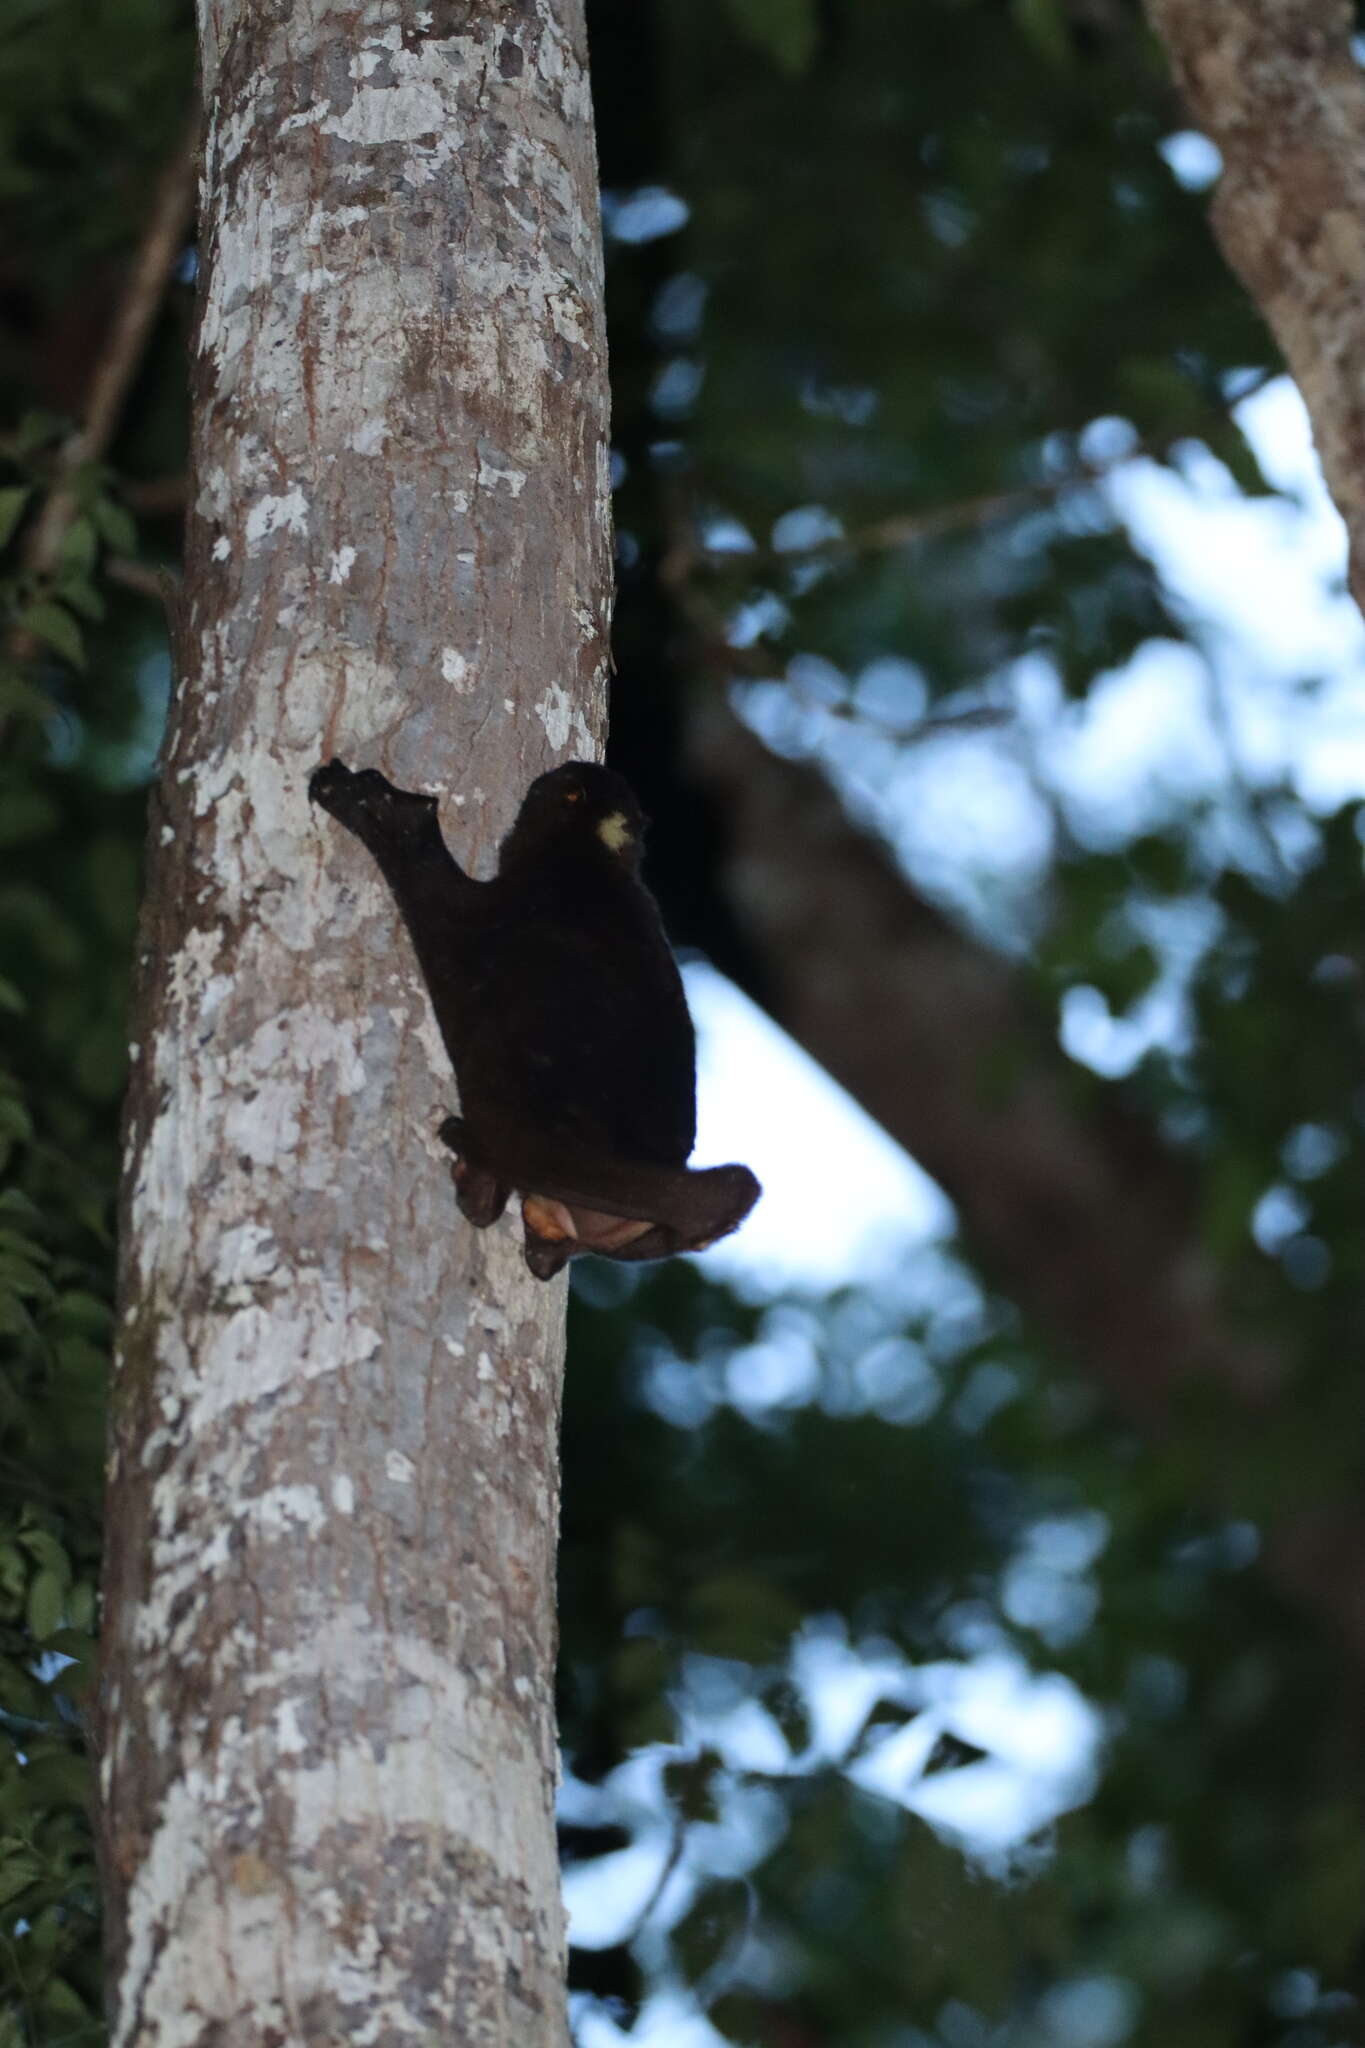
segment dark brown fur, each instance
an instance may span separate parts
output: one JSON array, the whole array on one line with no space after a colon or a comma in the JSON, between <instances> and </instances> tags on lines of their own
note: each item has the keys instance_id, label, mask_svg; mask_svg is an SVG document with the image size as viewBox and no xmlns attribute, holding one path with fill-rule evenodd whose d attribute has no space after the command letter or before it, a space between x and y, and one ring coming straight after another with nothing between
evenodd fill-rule
<instances>
[{"instance_id":1,"label":"dark brown fur","mask_svg":"<svg viewBox=\"0 0 1365 2048\"><path fill-rule=\"evenodd\" d=\"M699 1248L734 1229L760 1194L755 1176L738 1164L692 1172L686 1165L695 1138L695 1045L682 984L653 899L639 876L644 816L624 779L594 764L574 762L537 778L501 848L497 876L483 884L464 874L442 840L435 799L398 790L374 769L355 773L334 760L313 773L309 795L366 845L378 863L405 919L459 1085L462 1115L445 1119L439 1133L457 1155L453 1171L461 1210L478 1228L497 1220L514 1190L522 1197L528 1266L547 1279L580 1251L636 1261Z\"/></svg>"}]
</instances>

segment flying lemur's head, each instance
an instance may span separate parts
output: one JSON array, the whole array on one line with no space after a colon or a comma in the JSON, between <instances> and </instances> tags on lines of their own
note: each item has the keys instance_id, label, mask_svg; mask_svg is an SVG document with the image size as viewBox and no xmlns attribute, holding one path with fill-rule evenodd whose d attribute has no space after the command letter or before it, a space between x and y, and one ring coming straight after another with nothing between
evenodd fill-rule
<instances>
[{"instance_id":1,"label":"flying lemur's head","mask_svg":"<svg viewBox=\"0 0 1365 2048\"><path fill-rule=\"evenodd\" d=\"M634 871L640 863L646 819L629 785L620 775L597 764L573 761L538 777L529 787L512 830L501 844L499 870L559 850L601 848Z\"/></svg>"}]
</instances>

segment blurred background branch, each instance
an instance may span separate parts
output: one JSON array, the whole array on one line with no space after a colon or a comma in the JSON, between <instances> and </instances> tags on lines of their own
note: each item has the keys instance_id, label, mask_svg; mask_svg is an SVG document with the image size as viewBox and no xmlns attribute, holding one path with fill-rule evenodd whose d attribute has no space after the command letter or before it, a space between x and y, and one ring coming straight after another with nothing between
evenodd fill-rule
<instances>
[{"instance_id":1,"label":"blurred background branch","mask_svg":"<svg viewBox=\"0 0 1365 2048\"><path fill-rule=\"evenodd\" d=\"M45 497L23 536L19 559L22 575L38 590L54 579L67 535L81 508L73 483L78 473L104 460L115 434L174 268L184 254L194 208L198 142L198 116L191 120L156 184L142 236L130 263L123 288L91 373L79 424L63 439L53 458ZM37 650L38 637L21 619L11 632L9 659L18 663L32 660ZM121 579L132 588L126 568Z\"/></svg>"}]
</instances>

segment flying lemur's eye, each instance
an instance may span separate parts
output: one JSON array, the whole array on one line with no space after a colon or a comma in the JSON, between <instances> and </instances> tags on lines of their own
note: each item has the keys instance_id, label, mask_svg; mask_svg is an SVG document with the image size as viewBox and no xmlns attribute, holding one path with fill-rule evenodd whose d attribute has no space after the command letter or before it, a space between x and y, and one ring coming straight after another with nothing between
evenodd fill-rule
<instances>
[{"instance_id":1,"label":"flying lemur's eye","mask_svg":"<svg viewBox=\"0 0 1365 2048\"><path fill-rule=\"evenodd\" d=\"M579 789L569 789L564 794L563 800L565 804L576 804L582 800L583 792Z\"/></svg>"}]
</instances>

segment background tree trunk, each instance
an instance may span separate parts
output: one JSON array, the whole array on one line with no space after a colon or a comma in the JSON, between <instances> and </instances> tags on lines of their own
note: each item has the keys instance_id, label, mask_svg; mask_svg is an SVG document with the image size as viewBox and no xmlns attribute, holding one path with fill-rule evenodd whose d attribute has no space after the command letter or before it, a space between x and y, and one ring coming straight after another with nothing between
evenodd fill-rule
<instances>
[{"instance_id":1,"label":"background tree trunk","mask_svg":"<svg viewBox=\"0 0 1365 2048\"><path fill-rule=\"evenodd\" d=\"M194 466L180 682L153 825L126 1172L121 1358L115 1395L103 1679L102 1816L117 2044L445 2041L530 2048L566 2039L554 1836L553 1567L563 1291L528 1278L512 1224L478 1235L459 1223L435 1127L454 1087L392 906L362 849L307 805L307 775L329 754L450 795L444 825L460 855L483 872L528 778L558 758L600 751L609 589L605 368L592 128L580 7L343 9L219 0L200 9L206 109Z\"/></svg>"}]
</instances>

